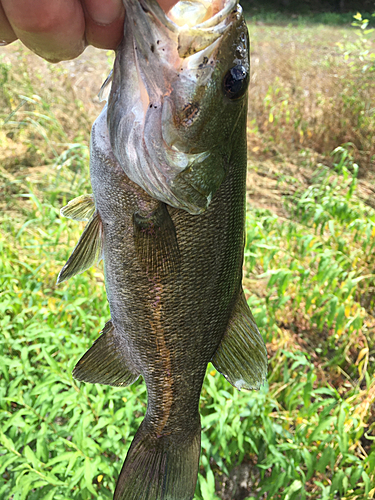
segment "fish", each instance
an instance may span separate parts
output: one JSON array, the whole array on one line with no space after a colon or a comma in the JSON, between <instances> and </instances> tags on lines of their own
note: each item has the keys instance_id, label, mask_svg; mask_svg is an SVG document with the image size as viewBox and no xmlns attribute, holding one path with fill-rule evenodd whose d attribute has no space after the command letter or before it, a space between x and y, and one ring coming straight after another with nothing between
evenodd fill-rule
<instances>
[{"instance_id":1,"label":"fish","mask_svg":"<svg viewBox=\"0 0 375 500\"><path fill-rule=\"evenodd\" d=\"M59 284L103 260L107 295L111 315L98 338L75 366L73 376L79 381L121 387L128 386L142 376L147 388L148 401L145 416L130 446L115 488L114 500L191 500L194 495L199 465L201 432L199 399L207 367L210 362L237 389L259 389L267 375L267 354L265 345L249 307L242 286L242 272L245 238L245 209L247 153L246 126L250 66L248 30L241 9L236 0L182 0L166 15L155 0L124 0L126 15L123 41L117 50L113 69L100 94L107 102L92 128L90 147L90 174L93 193L77 197L60 210L62 215L77 220L86 220L87 224L71 255L58 276Z\"/></svg>"}]
</instances>

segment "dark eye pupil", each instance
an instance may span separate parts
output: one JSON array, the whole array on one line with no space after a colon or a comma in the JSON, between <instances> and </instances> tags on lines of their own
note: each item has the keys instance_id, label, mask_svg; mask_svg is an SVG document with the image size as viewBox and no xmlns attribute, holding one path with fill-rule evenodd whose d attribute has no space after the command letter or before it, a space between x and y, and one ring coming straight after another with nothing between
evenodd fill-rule
<instances>
[{"instance_id":1,"label":"dark eye pupil","mask_svg":"<svg viewBox=\"0 0 375 500\"><path fill-rule=\"evenodd\" d=\"M240 65L236 65L227 72L224 78L223 82L224 90L226 94L229 99L236 99L244 95L247 89L249 80L249 75L247 71L244 66Z\"/></svg>"}]
</instances>

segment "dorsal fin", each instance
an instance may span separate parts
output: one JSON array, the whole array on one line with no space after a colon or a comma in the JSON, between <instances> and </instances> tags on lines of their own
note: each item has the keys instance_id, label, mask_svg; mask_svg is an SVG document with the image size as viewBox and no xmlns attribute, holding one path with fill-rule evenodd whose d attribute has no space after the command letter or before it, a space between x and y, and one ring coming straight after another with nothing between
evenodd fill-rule
<instances>
[{"instance_id":1,"label":"dorsal fin","mask_svg":"<svg viewBox=\"0 0 375 500\"><path fill-rule=\"evenodd\" d=\"M90 383L96 383L114 386L119 386L123 387L132 384L139 376L134 369L130 370L122 354L112 321L108 321L102 331L102 335L95 341L91 347L78 362L73 371L73 377L78 380Z\"/></svg>"},{"instance_id":2,"label":"dorsal fin","mask_svg":"<svg viewBox=\"0 0 375 500\"><path fill-rule=\"evenodd\" d=\"M258 389L265 379L267 374L267 351L263 340L256 325L254 318L246 301L242 289L235 306L225 334L212 360L213 366L235 387L240 390L243 388L248 389Z\"/></svg>"},{"instance_id":3,"label":"dorsal fin","mask_svg":"<svg viewBox=\"0 0 375 500\"><path fill-rule=\"evenodd\" d=\"M77 221L88 221L93 215L95 211L95 205L94 201L93 194L86 194L75 198L72 200L65 206L60 210L60 214L66 218L70 218Z\"/></svg>"},{"instance_id":4,"label":"dorsal fin","mask_svg":"<svg viewBox=\"0 0 375 500\"><path fill-rule=\"evenodd\" d=\"M102 225L98 212L96 213L86 226L77 244L67 262L58 275L57 284L67 280L73 276L83 272L98 262L102 257L103 244Z\"/></svg>"}]
</instances>

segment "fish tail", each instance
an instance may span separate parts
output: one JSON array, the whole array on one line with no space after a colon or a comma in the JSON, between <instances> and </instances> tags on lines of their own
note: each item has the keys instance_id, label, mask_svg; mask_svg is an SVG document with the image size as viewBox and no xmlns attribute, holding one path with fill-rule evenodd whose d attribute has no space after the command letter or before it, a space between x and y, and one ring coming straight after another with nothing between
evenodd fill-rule
<instances>
[{"instance_id":1,"label":"fish tail","mask_svg":"<svg viewBox=\"0 0 375 500\"><path fill-rule=\"evenodd\" d=\"M158 436L147 428L147 424L143 421L134 438L127 455L118 480L113 500L193 500L199 464L201 430L199 425L195 432L184 434L178 439L167 436Z\"/></svg>"}]
</instances>

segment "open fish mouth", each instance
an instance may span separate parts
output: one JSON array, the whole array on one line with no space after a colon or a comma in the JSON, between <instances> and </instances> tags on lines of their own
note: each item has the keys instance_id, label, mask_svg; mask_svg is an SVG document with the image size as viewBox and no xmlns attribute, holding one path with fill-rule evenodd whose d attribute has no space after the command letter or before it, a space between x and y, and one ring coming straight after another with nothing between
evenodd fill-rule
<instances>
[{"instance_id":1,"label":"open fish mouth","mask_svg":"<svg viewBox=\"0 0 375 500\"><path fill-rule=\"evenodd\" d=\"M206 0L202 1L181 0L169 11L168 16L174 23L180 27L190 26L190 28L195 27L199 29L206 29L220 24L227 15L236 5L236 1L215 1L211 2Z\"/></svg>"},{"instance_id":2,"label":"open fish mouth","mask_svg":"<svg viewBox=\"0 0 375 500\"><path fill-rule=\"evenodd\" d=\"M150 11L165 25L172 31L179 31L187 27L201 29L215 28L220 29L220 25L227 17L230 12L238 6L238 0L180 0L166 13L162 10L156 0L140 0L142 7Z\"/></svg>"},{"instance_id":3,"label":"open fish mouth","mask_svg":"<svg viewBox=\"0 0 375 500\"><path fill-rule=\"evenodd\" d=\"M228 16L232 12L238 10L240 14L242 11L236 0L215 0L211 1L203 0L180 0L166 15L155 0L141 0L141 5L148 10L169 30L178 36L178 52L180 57L187 57L204 49L224 34L230 24Z\"/></svg>"}]
</instances>

